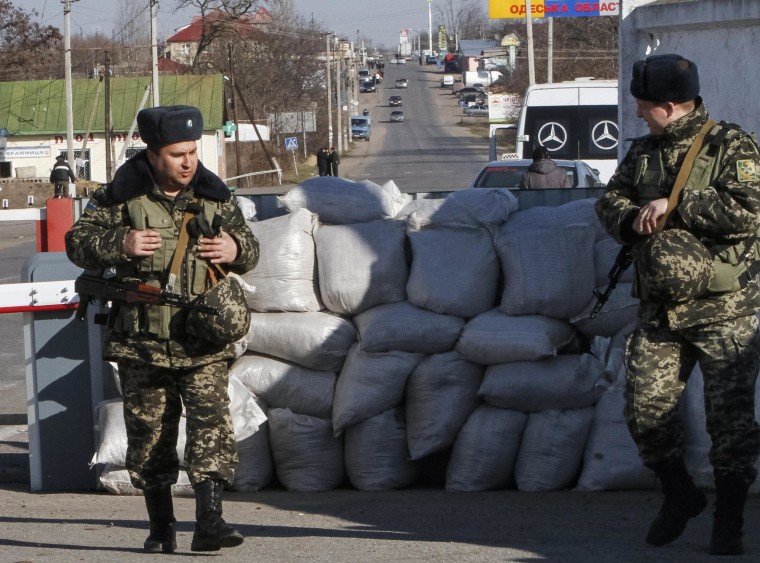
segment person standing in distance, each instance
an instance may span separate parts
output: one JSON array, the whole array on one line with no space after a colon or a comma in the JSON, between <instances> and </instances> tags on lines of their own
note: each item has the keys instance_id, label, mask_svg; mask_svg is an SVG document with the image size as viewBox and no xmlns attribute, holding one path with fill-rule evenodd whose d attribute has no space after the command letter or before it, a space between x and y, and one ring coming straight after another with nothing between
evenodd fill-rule
<instances>
[{"instance_id":1,"label":"person standing in distance","mask_svg":"<svg viewBox=\"0 0 760 563\"><path fill-rule=\"evenodd\" d=\"M339 156L334 147L331 147L329 151L329 159L328 159L330 171L330 175L337 177L339 176L339 171L338 173L339 168L340 160Z\"/></svg>"},{"instance_id":2,"label":"person standing in distance","mask_svg":"<svg viewBox=\"0 0 760 563\"><path fill-rule=\"evenodd\" d=\"M572 188L572 186L566 170L557 166L557 165L550 157L548 149L540 144L534 150L532 154L533 162L523 176L520 183L520 189Z\"/></svg>"},{"instance_id":3,"label":"person standing in distance","mask_svg":"<svg viewBox=\"0 0 760 563\"><path fill-rule=\"evenodd\" d=\"M326 176L331 174L329 158L329 151L323 147L318 150L316 155L318 172L318 176Z\"/></svg>"},{"instance_id":4,"label":"person standing in distance","mask_svg":"<svg viewBox=\"0 0 760 563\"><path fill-rule=\"evenodd\" d=\"M70 166L61 153L56 158L49 180L54 186L54 198L62 198L67 197L69 183L76 183L76 178Z\"/></svg>"},{"instance_id":5,"label":"person standing in distance","mask_svg":"<svg viewBox=\"0 0 760 563\"><path fill-rule=\"evenodd\" d=\"M697 362L703 374L706 425L713 444L709 453L717 492L709 551L715 555L733 555L743 553L742 534L744 505L748 489L757 477L755 466L760 450L760 430L755 420L755 385L760 365L760 339L757 316L760 300L755 257L760 215L760 156L755 139L735 125L711 121L700 94L696 64L676 54L653 55L633 65L630 91L636 102L637 116L646 122L651 134L634 140L595 207L605 229L620 243L636 245L634 294L640 298L638 325L627 343L626 421L644 463L660 478L665 501L650 528L645 541L654 546L668 545L682 534L689 520L702 512L708 503L704 493L695 486L684 464L684 428L678 414L679 398ZM672 190L682 167L689 176L681 191ZM692 165L684 162L692 144L697 152Z\"/></svg>"},{"instance_id":6,"label":"person standing in distance","mask_svg":"<svg viewBox=\"0 0 760 563\"><path fill-rule=\"evenodd\" d=\"M187 436L183 467L187 472L196 496L196 522L191 547L192 551L213 551L242 544L243 536L222 519L222 488L232 483L237 459L227 391L229 363L234 359L234 344L222 345L191 336L186 330L187 310L170 306L120 303L111 308L103 358L118 363L128 443L126 464L133 485L143 491L150 522L150 533L144 544L144 551L171 553L176 549L171 485L176 483L180 466L176 450L180 418L184 405L187 423ZM216 237L191 234L173 291L192 301L205 290L208 264L218 264L235 273L246 273L256 265L260 248L224 182L199 162L196 141L202 137L203 119L199 109L189 106L167 106L141 110L137 117L140 136L148 147L120 166L110 184L95 193L82 215L66 235L66 250L70 260L80 267L95 270L113 268L118 280L130 279L166 289L172 260L182 228L191 229L182 223L187 209L197 213L190 223L203 215L208 223L221 226Z\"/></svg>"}]
</instances>

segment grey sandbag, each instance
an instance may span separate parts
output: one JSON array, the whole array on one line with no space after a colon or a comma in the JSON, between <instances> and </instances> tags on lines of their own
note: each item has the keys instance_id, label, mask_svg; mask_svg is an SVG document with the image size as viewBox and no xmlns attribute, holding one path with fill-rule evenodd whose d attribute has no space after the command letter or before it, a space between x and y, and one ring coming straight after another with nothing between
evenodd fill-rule
<instances>
[{"instance_id":1,"label":"grey sandbag","mask_svg":"<svg viewBox=\"0 0 760 563\"><path fill-rule=\"evenodd\" d=\"M246 299L251 311L318 311L323 308L318 295L317 281L315 277L316 269L316 258L313 234L317 224L317 217L305 210L298 210L291 214L277 217L258 222L251 222L247 225L260 243L260 254L258 262L254 269L242 275L242 279L255 288L253 292L246 292Z\"/></svg>"},{"instance_id":2,"label":"grey sandbag","mask_svg":"<svg viewBox=\"0 0 760 563\"><path fill-rule=\"evenodd\" d=\"M631 295L632 283L619 283L595 318L590 318L590 315L597 303L597 298L592 295L586 307L577 315L569 320L581 333L590 338L596 336L612 337L628 324L636 321L639 307L639 300ZM601 292L605 291L606 285L596 288Z\"/></svg>"},{"instance_id":3,"label":"grey sandbag","mask_svg":"<svg viewBox=\"0 0 760 563\"><path fill-rule=\"evenodd\" d=\"M339 371L350 348L357 340L357 333L353 324L348 320L336 315L323 312L305 312L299 313L281 312L279 313L263 313L252 315L250 327L245 339L247 350L289 361L310 369L322 371Z\"/></svg>"},{"instance_id":4,"label":"grey sandbag","mask_svg":"<svg viewBox=\"0 0 760 563\"><path fill-rule=\"evenodd\" d=\"M430 225L455 226L498 226L504 223L510 215L518 210L518 200L510 190L503 188L481 188L456 191L449 194L445 199L417 199L406 206L398 213L397 218L404 218L407 222L407 226L411 229L419 229Z\"/></svg>"},{"instance_id":5,"label":"grey sandbag","mask_svg":"<svg viewBox=\"0 0 760 563\"><path fill-rule=\"evenodd\" d=\"M575 409L594 405L610 384L605 378L605 365L591 354L568 354L537 361L520 361L489 366L486 370L478 395L488 403L496 407L530 412Z\"/></svg>"},{"instance_id":6,"label":"grey sandbag","mask_svg":"<svg viewBox=\"0 0 760 563\"><path fill-rule=\"evenodd\" d=\"M406 286L408 278L408 269L405 251L406 236L403 221L390 220L346 225L320 226L315 235L320 293L325 307L334 313L354 315L377 305L402 301L406 300Z\"/></svg>"},{"instance_id":7,"label":"grey sandbag","mask_svg":"<svg viewBox=\"0 0 760 563\"><path fill-rule=\"evenodd\" d=\"M454 441L459 431L480 402L476 396L483 377L483 367L465 360L459 352L451 351L447 353L429 356L421 361L409 377L406 387L405 408L408 434L409 450L412 459L416 460L449 447Z\"/></svg>"},{"instance_id":8,"label":"grey sandbag","mask_svg":"<svg viewBox=\"0 0 760 563\"><path fill-rule=\"evenodd\" d=\"M232 486L234 490L246 492L259 490L265 487L270 483L273 473L273 466L269 444L268 429L268 420L264 410L266 406L261 399L257 399L237 378L229 377L228 393L230 400L230 411L235 437L235 445L239 461L235 472Z\"/></svg>"},{"instance_id":9,"label":"grey sandbag","mask_svg":"<svg viewBox=\"0 0 760 563\"><path fill-rule=\"evenodd\" d=\"M420 471L419 464L409 459L407 444L407 428L402 407L395 407L346 429L344 439L346 472L352 485L359 490L370 491L393 490L410 486L418 479Z\"/></svg>"},{"instance_id":10,"label":"grey sandbag","mask_svg":"<svg viewBox=\"0 0 760 563\"><path fill-rule=\"evenodd\" d=\"M579 200L574 200L558 206L538 206L519 211L510 216L504 226L505 230L512 232L530 232L550 226L558 227L583 224L588 226L594 231L594 240L600 240L609 236L600 222L595 209L596 198L586 198Z\"/></svg>"},{"instance_id":11,"label":"grey sandbag","mask_svg":"<svg viewBox=\"0 0 760 563\"><path fill-rule=\"evenodd\" d=\"M566 321L535 315L511 316L494 309L468 321L455 348L468 360L472 362L487 365L526 360L538 360L556 355L561 348L573 341L576 335L576 329Z\"/></svg>"},{"instance_id":12,"label":"grey sandbag","mask_svg":"<svg viewBox=\"0 0 760 563\"><path fill-rule=\"evenodd\" d=\"M407 379L424 356L420 354L396 351L370 354L361 351L356 344L349 352L336 384L332 418L336 436L346 428L372 417L401 404Z\"/></svg>"},{"instance_id":13,"label":"grey sandbag","mask_svg":"<svg viewBox=\"0 0 760 563\"><path fill-rule=\"evenodd\" d=\"M490 231L484 228L468 227L433 227L408 232L412 250L412 261L407 288L408 301L414 305L434 312L466 318L472 318L492 308L496 305L500 268L493 245L493 237Z\"/></svg>"},{"instance_id":14,"label":"grey sandbag","mask_svg":"<svg viewBox=\"0 0 760 563\"><path fill-rule=\"evenodd\" d=\"M455 441L447 468L445 488L451 491L485 491L503 488L512 484L515 460L528 417L525 413L496 408L489 405L481 405L470 416Z\"/></svg>"},{"instance_id":15,"label":"grey sandbag","mask_svg":"<svg viewBox=\"0 0 760 563\"><path fill-rule=\"evenodd\" d=\"M652 489L657 487L655 474L644 466L623 416L623 411L625 403L623 387L613 386L605 392L595 406L593 420L584 453L584 459L582 471L578 481L577 489L590 491Z\"/></svg>"},{"instance_id":16,"label":"grey sandbag","mask_svg":"<svg viewBox=\"0 0 760 563\"><path fill-rule=\"evenodd\" d=\"M278 479L287 490L306 492L332 490L341 484L344 478L343 441L333 436L332 425L330 420L293 413L288 409L270 409L268 413L270 441L275 469Z\"/></svg>"},{"instance_id":17,"label":"grey sandbag","mask_svg":"<svg viewBox=\"0 0 760 563\"><path fill-rule=\"evenodd\" d=\"M331 417L335 383L338 376L333 372L311 370L272 358L250 353L246 353L235 361L229 370L230 378L239 380L250 392L264 400L267 405L276 408L287 408L297 413L323 418Z\"/></svg>"},{"instance_id":18,"label":"grey sandbag","mask_svg":"<svg viewBox=\"0 0 760 563\"><path fill-rule=\"evenodd\" d=\"M464 320L458 317L436 313L419 308L403 300L397 303L380 305L367 310L354 317L353 321L358 330L361 349L366 352L384 352L393 350L434 354L451 350L456 342L464 326Z\"/></svg>"},{"instance_id":19,"label":"grey sandbag","mask_svg":"<svg viewBox=\"0 0 760 563\"><path fill-rule=\"evenodd\" d=\"M559 490L572 486L580 471L586 444L594 413L594 407L562 411L552 410L530 413L515 464L515 479L519 490L527 492L552 491Z\"/></svg>"},{"instance_id":20,"label":"grey sandbag","mask_svg":"<svg viewBox=\"0 0 760 563\"><path fill-rule=\"evenodd\" d=\"M568 319L579 313L587 305L595 287L594 280L593 248L594 236L593 230L588 225L571 225L562 227L549 227L541 229L513 232L501 228L496 236L495 243L504 273L504 289L499 307L504 313L515 315L538 314L561 319Z\"/></svg>"}]
</instances>

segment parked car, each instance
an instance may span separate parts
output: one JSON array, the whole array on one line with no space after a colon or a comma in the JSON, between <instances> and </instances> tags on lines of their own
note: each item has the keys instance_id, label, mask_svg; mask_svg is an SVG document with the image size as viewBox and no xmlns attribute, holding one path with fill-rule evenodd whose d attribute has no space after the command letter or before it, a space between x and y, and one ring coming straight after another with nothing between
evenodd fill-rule
<instances>
[{"instance_id":1,"label":"parked car","mask_svg":"<svg viewBox=\"0 0 760 563\"><path fill-rule=\"evenodd\" d=\"M437 62L437 57L433 55L427 55L426 58L426 63L427 65L436 64Z\"/></svg>"},{"instance_id":2,"label":"parked car","mask_svg":"<svg viewBox=\"0 0 760 563\"><path fill-rule=\"evenodd\" d=\"M397 110L390 112L390 121L393 122L404 122L404 115L403 111Z\"/></svg>"},{"instance_id":3,"label":"parked car","mask_svg":"<svg viewBox=\"0 0 760 563\"><path fill-rule=\"evenodd\" d=\"M363 82L362 82L360 86L360 93L371 93L376 92L376 87L374 81L368 80Z\"/></svg>"},{"instance_id":4,"label":"parked car","mask_svg":"<svg viewBox=\"0 0 760 563\"><path fill-rule=\"evenodd\" d=\"M408 79L404 78L400 78L395 81L395 86L398 88L407 88L408 86Z\"/></svg>"},{"instance_id":5,"label":"parked car","mask_svg":"<svg viewBox=\"0 0 760 563\"><path fill-rule=\"evenodd\" d=\"M453 87L454 83L454 76L452 75L444 75L441 80L441 87Z\"/></svg>"},{"instance_id":6,"label":"parked car","mask_svg":"<svg viewBox=\"0 0 760 563\"><path fill-rule=\"evenodd\" d=\"M458 103L460 107L468 107L474 105L483 105L485 102L485 97L481 94L470 94L459 99Z\"/></svg>"},{"instance_id":7,"label":"parked car","mask_svg":"<svg viewBox=\"0 0 760 563\"><path fill-rule=\"evenodd\" d=\"M481 104L476 104L463 108L463 114L469 116L489 116L489 110L488 106Z\"/></svg>"},{"instance_id":8,"label":"parked car","mask_svg":"<svg viewBox=\"0 0 760 563\"><path fill-rule=\"evenodd\" d=\"M483 95L484 91L477 88L471 87L464 87L454 92L455 96L461 99L463 97L467 95Z\"/></svg>"},{"instance_id":9,"label":"parked car","mask_svg":"<svg viewBox=\"0 0 760 563\"><path fill-rule=\"evenodd\" d=\"M519 189L521 179L532 163L533 159L510 159L508 160L492 161L486 164L477 175L470 187L477 188L498 188ZM599 177L599 172L591 167L585 162L577 160L554 160L557 165L565 170L571 181L572 188L595 188L604 186Z\"/></svg>"},{"instance_id":10,"label":"parked car","mask_svg":"<svg viewBox=\"0 0 760 563\"><path fill-rule=\"evenodd\" d=\"M396 95L392 95L391 97L390 95L388 102L389 102L389 106L394 106L401 107L402 105L402 100L401 96Z\"/></svg>"}]
</instances>

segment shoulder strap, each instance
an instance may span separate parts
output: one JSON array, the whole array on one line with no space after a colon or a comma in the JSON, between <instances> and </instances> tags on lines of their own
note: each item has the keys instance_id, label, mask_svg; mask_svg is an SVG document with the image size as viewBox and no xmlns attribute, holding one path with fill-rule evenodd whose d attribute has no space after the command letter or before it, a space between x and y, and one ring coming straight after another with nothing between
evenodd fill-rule
<instances>
[{"instance_id":1,"label":"shoulder strap","mask_svg":"<svg viewBox=\"0 0 760 563\"><path fill-rule=\"evenodd\" d=\"M180 272L182 260L185 254L189 239L189 234L187 225L193 215L187 208L184 213L177 245L172 260L169 274L166 286L166 290L170 293L173 293ZM198 202L197 198L193 198L192 202Z\"/></svg>"},{"instance_id":2,"label":"shoulder strap","mask_svg":"<svg viewBox=\"0 0 760 563\"><path fill-rule=\"evenodd\" d=\"M714 120L708 119L699 132L689 149L685 157L678 174L669 198L666 211L660 219L654 231L660 233L663 229L670 215L677 205L681 193L685 185L692 168L697 155L701 149L705 138L710 129L717 123Z\"/></svg>"}]
</instances>

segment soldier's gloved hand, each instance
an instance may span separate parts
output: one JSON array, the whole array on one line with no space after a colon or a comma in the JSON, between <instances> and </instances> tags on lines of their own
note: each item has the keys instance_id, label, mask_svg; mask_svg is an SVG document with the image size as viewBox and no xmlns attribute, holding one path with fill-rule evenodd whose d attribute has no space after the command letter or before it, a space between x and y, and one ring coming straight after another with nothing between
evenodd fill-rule
<instances>
[{"instance_id":1,"label":"soldier's gloved hand","mask_svg":"<svg viewBox=\"0 0 760 563\"><path fill-rule=\"evenodd\" d=\"M143 257L152 255L161 245L161 236L157 231L151 230L136 230L130 229L127 233L124 240L124 250L127 256L132 257Z\"/></svg>"}]
</instances>

